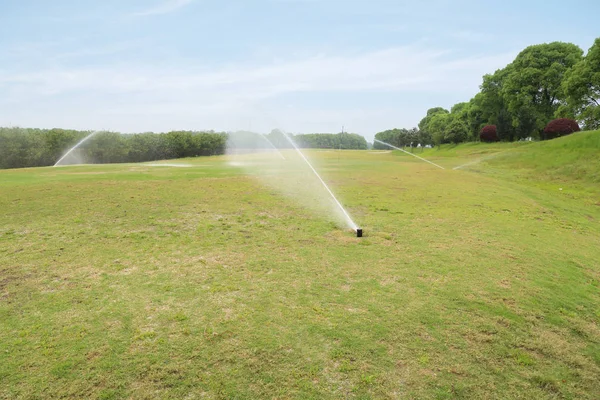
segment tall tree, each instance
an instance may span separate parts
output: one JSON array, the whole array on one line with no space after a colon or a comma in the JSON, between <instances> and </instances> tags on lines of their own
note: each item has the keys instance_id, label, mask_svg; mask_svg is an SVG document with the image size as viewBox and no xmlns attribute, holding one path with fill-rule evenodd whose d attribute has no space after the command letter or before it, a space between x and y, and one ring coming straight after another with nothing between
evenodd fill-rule
<instances>
[{"instance_id":1,"label":"tall tree","mask_svg":"<svg viewBox=\"0 0 600 400\"><path fill-rule=\"evenodd\" d=\"M465 122L460 116L459 114L450 114L448 118L448 122L444 129L444 143L451 143L456 144L467 141L468 135L467 126Z\"/></svg>"},{"instance_id":2,"label":"tall tree","mask_svg":"<svg viewBox=\"0 0 600 400\"><path fill-rule=\"evenodd\" d=\"M451 122L453 117L447 112L438 112L432 115L430 119L425 128L431 135L434 144L439 146L440 144L447 143L446 136L446 129Z\"/></svg>"},{"instance_id":3,"label":"tall tree","mask_svg":"<svg viewBox=\"0 0 600 400\"><path fill-rule=\"evenodd\" d=\"M426 130L429 123L433 116L440 113L444 114L448 114L450 112L449 111L441 107L433 107L435 108L430 108L427 112L426 116L419 122L418 127L420 131Z\"/></svg>"},{"instance_id":4,"label":"tall tree","mask_svg":"<svg viewBox=\"0 0 600 400\"><path fill-rule=\"evenodd\" d=\"M600 129L600 38L597 38L585 57L580 61L569 71L565 75L562 87L566 96L566 104L558 111L557 116L564 117L574 117L582 123L585 129Z\"/></svg>"},{"instance_id":5,"label":"tall tree","mask_svg":"<svg viewBox=\"0 0 600 400\"><path fill-rule=\"evenodd\" d=\"M449 114L449 111L441 107L435 107L428 110L426 116L419 122L418 127L420 132L420 136L424 139L428 139L434 144L438 145L442 143L443 139L443 127L442 122L444 118L443 116ZM441 116L437 118L438 121L433 125L433 129L431 129L431 123L435 118L437 116Z\"/></svg>"},{"instance_id":6,"label":"tall tree","mask_svg":"<svg viewBox=\"0 0 600 400\"><path fill-rule=\"evenodd\" d=\"M512 115L512 124L518 136L523 137L539 134L547 123L553 119L560 105L566 100L562 87L562 82L566 72L582 59L583 51L577 46L570 43L554 42L552 43L529 46L519 54L513 62L506 67L500 90L508 110Z\"/></svg>"},{"instance_id":7,"label":"tall tree","mask_svg":"<svg viewBox=\"0 0 600 400\"><path fill-rule=\"evenodd\" d=\"M468 131L468 140L473 141L477 141L479 138L479 133L481 129L486 125L487 121L484 117L484 111L477 100L478 93L474 98L469 101L469 105L466 111L466 123Z\"/></svg>"},{"instance_id":8,"label":"tall tree","mask_svg":"<svg viewBox=\"0 0 600 400\"><path fill-rule=\"evenodd\" d=\"M513 125L513 117L509 109L503 92L503 88L508 74L508 67L506 68L497 70L494 74L488 74L484 75L481 87L481 92L474 97L473 102L481 109L481 116L485 124L491 124L497 126L498 137L500 140L513 141L516 135L516 131Z\"/></svg>"}]
</instances>

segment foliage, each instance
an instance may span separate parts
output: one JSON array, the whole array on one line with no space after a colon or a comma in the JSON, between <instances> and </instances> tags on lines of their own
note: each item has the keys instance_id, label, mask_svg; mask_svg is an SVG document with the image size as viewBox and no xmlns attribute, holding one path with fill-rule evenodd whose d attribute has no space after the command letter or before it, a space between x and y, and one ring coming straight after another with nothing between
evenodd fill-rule
<instances>
[{"instance_id":1,"label":"foliage","mask_svg":"<svg viewBox=\"0 0 600 400\"><path fill-rule=\"evenodd\" d=\"M512 114L514 127L518 129L519 137L534 136L540 132L543 128L554 116L560 105L566 100L561 87L565 73L582 59L583 51L577 46L571 43L553 42L553 43L530 46L521 52L512 63L506 67L507 72L501 92L508 109Z\"/></svg>"},{"instance_id":2,"label":"foliage","mask_svg":"<svg viewBox=\"0 0 600 400\"><path fill-rule=\"evenodd\" d=\"M457 144L466 141L468 137L467 126L464 120L459 117L461 116L454 114L449 114L449 123L445 127L443 131L444 132L443 141L445 143L450 143Z\"/></svg>"},{"instance_id":3,"label":"foliage","mask_svg":"<svg viewBox=\"0 0 600 400\"><path fill-rule=\"evenodd\" d=\"M441 107L430 108L419 124L419 129L422 134L428 136L435 145L479 140L482 127L495 124L497 141L513 141L530 137L539 138L548 122L557 116L575 118L581 121L585 129L592 129L600 127L600 37L594 44L585 57L579 47L571 43L555 42L530 46L521 51L511 63L493 73L484 75L479 92L469 101L455 104L449 111Z\"/></svg>"},{"instance_id":4,"label":"foliage","mask_svg":"<svg viewBox=\"0 0 600 400\"><path fill-rule=\"evenodd\" d=\"M499 140L497 134L497 127L494 125L485 125L480 132L480 140L483 142L495 142Z\"/></svg>"},{"instance_id":5,"label":"foliage","mask_svg":"<svg viewBox=\"0 0 600 400\"><path fill-rule=\"evenodd\" d=\"M288 149L293 147L285 136L292 138L297 145L302 148L340 149L366 150L369 146L366 140L363 136L353 133L341 132L336 134L326 133L300 134L284 133L278 129L273 129L269 134L265 135L253 132L240 131L235 133L240 135L234 135L236 138L236 142L246 140L250 142L249 145L255 145L257 140L264 144L268 141L275 147L279 149ZM264 136L258 139L257 136Z\"/></svg>"},{"instance_id":6,"label":"foliage","mask_svg":"<svg viewBox=\"0 0 600 400\"><path fill-rule=\"evenodd\" d=\"M421 134L423 132L415 128L409 130L403 128L401 129L393 129L380 132L375 135L375 139L376 139L394 146L399 147L411 146L415 147L419 144L423 145L430 144L428 139ZM373 146L374 149L389 149L388 147L376 141Z\"/></svg>"},{"instance_id":7,"label":"foliage","mask_svg":"<svg viewBox=\"0 0 600 400\"><path fill-rule=\"evenodd\" d=\"M557 116L568 117L573 117L582 122L585 130L600 129L600 38L597 38L584 59L580 61L569 71L565 75L562 87L566 95L566 103L559 112Z\"/></svg>"},{"instance_id":8,"label":"foliage","mask_svg":"<svg viewBox=\"0 0 600 400\"><path fill-rule=\"evenodd\" d=\"M341 149L346 149L367 150L367 141L363 136L352 133L342 132L335 134L320 133L306 134L299 134L293 135L294 140L299 146L304 148Z\"/></svg>"},{"instance_id":9,"label":"foliage","mask_svg":"<svg viewBox=\"0 0 600 400\"><path fill-rule=\"evenodd\" d=\"M517 137L515 128L513 125L513 118L512 114L508 109L507 103L502 93L503 85L507 72L504 68L492 74L484 75L481 87L481 92L474 97L474 102L479 105L482 112L482 119L488 124L492 124L497 126L497 135L500 140L509 141L514 141Z\"/></svg>"},{"instance_id":10,"label":"foliage","mask_svg":"<svg viewBox=\"0 0 600 400\"><path fill-rule=\"evenodd\" d=\"M566 118L559 118L561 119L556 119L548 123L544 130L544 139L550 139L570 134L576 132L580 131L580 127L575 120Z\"/></svg>"},{"instance_id":11,"label":"foliage","mask_svg":"<svg viewBox=\"0 0 600 400\"><path fill-rule=\"evenodd\" d=\"M447 122L446 117L450 112L442 107L434 107L427 110L427 114L419 123L419 131L423 132L423 135L427 137L431 144L439 145L443 141L444 133L444 127Z\"/></svg>"},{"instance_id":12,"label":"foliage","mask_svg":"<svg viewBox=\"0 0 600 400\"><path fill-rule=\"evenodd\" d=\"M93 136L74 152L74 156L87 163L114 163L151 161L155 160L223 154L225 150L226 140L226 133L182 131L175 131L162 134L152 133L130 134L122 134L114 132L101 132ZM57 129L44 130L40 129L8 128L0 128L0 168L17 168L53 165L64 153L92 132Z\"/></svg>"},{"instance_id":13,"label":"foliage","mask_svg":"<svg viewBox=\"0 0 600 400\"><path fill-rule=\"evenodd\" d=\"M462 138L461 141L472 141L477 140L480 127L482 123L480 109L473 104L473 101L456 103L451 109L450 113L453 115L455 120L461 122L461 134Z\"/></svg>"},{"instance_id":14,"label":"foliage","mask_svg":"<svg viewBox=\"0 0 600 400\"><path fill-rule=\"evenodd\" d=\"M434 144L439 146L440 144L445 143L446 128L452 120L452 116L447 112L439 112L433 115L432 115L430 120L426 126L426 130L431 134L432 140Z\"/></svg>"}]
</instances>

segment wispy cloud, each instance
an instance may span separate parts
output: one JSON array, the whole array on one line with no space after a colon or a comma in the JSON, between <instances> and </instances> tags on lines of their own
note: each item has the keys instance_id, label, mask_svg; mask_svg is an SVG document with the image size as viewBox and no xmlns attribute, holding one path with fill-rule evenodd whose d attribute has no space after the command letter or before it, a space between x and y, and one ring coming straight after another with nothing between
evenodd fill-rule
<instances>
[{"instance_id":1,"label":"wispy cloud","mask_svg":"<svg viewBox=\"0 0 600 400\"><path fill-rule=\"evenodd\" d=\"M157 67L119 64L97 67L64 68L24 73L5 74L0 79L0 85L29 83L31 90L39 90L48 93L60 93L72 90L96 90L104 92L128 92L167 93L172 90L196 93L200 89L205 94L224 94L228 96L263 98L291 92L320 92L324 91L355 92L374 90L394 91L411 90L461 90L467 85L476 87L482 75L507 63L513 54L460 58L455 58L447 51L422 50L412 47L396 47L388 49L360 54L341 56L319 55L298 60L260 65L238 65L231 67L208 69L201 65L193 64L183 67L177 65Z\"/></svg>"},{"instance_id":2,"label":"wispy cloud","mask_svg":"<svg viewBox=\"0 0 600 400\"><path fill-rule=\"evenodd\" d=\"M357 99L363 94L382 93L396 93L398 98L410 98L413 93L430 93L433 99L449 95L465 100L475 93L483 74L505 65L515 55L507 54L458 58L449 51L427 50L409 46L351 55L320 55L282 62L253 65L247 63L229 67L209 68L199 63L183 64L175 61L171 66L118 64L90 67L51 68L28 73L17 71L0 71L0 91L7 94L0 103L5 109L26 110L33 104L62 104L63 109L55 109L54 114L59 115L68 109L70 118L85 118L89 121L94 121L104 115L103 124L111 119L118 122L110 128L127 130L158 129L162 126L172 129L186 122L188 126L202 122L203 126L218 129L224 126L232 129L253 117L251 110L274 103L284 96L298 94L318 98L324 93L344 93ZM334 113L336 105L320 110L293 109L273 111L273 115L282 116L285 122L296 129L313 129L305 121L324 123L339 121ZM361 118L365 127L371 129L373 122L382 119L373 117L370 103L363 103L364 114L356 114L361 105L357 102L353 110L337 111L346 114L345 121ZM426 111L422 109L412 113L418 116ZM398 115L396 111L387 110L388 115Z\"/></svg>"},{"instance_id":3,"label":"wispy cloud","mask_svg":"<svg viewBox=\"0 0 600 400\"><path fill-rule=\"evenodd\" d=\"M146 16L166 14L173 12L186 6L192 3L195 0L167 0L151 8L137 12L132 15L137 16Z\"/></svg>"}]
</instances>

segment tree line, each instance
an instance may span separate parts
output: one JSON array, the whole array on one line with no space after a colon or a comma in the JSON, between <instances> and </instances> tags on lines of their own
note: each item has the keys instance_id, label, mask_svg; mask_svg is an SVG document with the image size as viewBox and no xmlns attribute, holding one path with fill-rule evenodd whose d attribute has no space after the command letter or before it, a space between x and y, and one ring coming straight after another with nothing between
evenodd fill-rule
<instances>
[{"instance_id":1,"label":"tree line","mask_svg":"<svg viewBox=\"0 0 600 400\"><path fill-rule=\"evenodd\" d=\"M90 163L121 163L154 161L159 160L224 154L228 145L229 134L222 132L173 131L166 133L153 133L123 134L115 132L97 132L65 159L65 163L75 162ZM48 166L54 165L68 150L93 132L59 129L0 128L0 169ZM367 149L367 143L364 137L357 134L343 132L336 134L290 134L299 147L308 148ZM268 147L258 133L245 132L246 135L236 135L237 147L245 147L244 138L249 141L247 147L256 147L258 140L259 146ZM264 136L277 148L290 148L291 144L280 131L274 130L269 134Z\"/></svg>"},{"instance_id":2,"label":"tree line","mask_svg":"<svg viewBox=\"0 0 600 400\"><path fill-rule=\"evenodd\" d=\"M84 143L73 155L83 162L90 163L115 163L152 161L166 159L224 154L227 137L226 133L186 131L174 131L166 133L155 133L123 134L115 132L99 132ZM0 168L16 168L46 166L54 165L64 153L93 132L59 129L0 128Z\"/></svg>"},{"instance_id":3,"label":"tree line","mask_svg":"<svg viewBox=\"0 0 600 400\"><path fill-rule=\"evenodd\" d=\"M300 148L338 149L344 149L365 150L369 147L366 140L363 136L353 133L341 132L339 133L322 133L300 134L288 134ZM266 137L278 148L289 148L292 146L280 130L274 129Z\"/></svg>"},{"instance_id":4,"label":"tree line","mask_svg":"<svg viewBox=\"0 0 600 400\"><path fill-rule=\"evenodd\" d=\"M439 107L429 109L418 125L418 129L397 129L380 132L374 138L394 145L427 144L459 143L479 140L484 126L495 125L498 140L511 141L529 138L545 139L544 127L556 118L566 118L576 120L584 130L600 129L600 38L597 38L585 56L582 49L571 43L556 42L529 46L517 55L514 61L503 68L484 76L479 92L469 101L456 104L449 110ZM376 143L375 148L383 148Z\"/></svg>"}]
</instances>

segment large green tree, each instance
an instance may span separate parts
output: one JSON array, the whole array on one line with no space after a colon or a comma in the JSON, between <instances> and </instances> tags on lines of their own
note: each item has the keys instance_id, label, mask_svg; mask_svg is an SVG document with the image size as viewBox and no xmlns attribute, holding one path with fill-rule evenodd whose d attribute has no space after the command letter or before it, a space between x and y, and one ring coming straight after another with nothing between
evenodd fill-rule
<instances>
[{"instance_id":1,"label":"large green tree","mask_svg":"<svg viewBox=\"0 0 600 400\"><path fill-rule=\"evenodd\" d=\"M582 60L583 52L579 47L570 43L554 42L550 43L529 46L518 55L514 61L505 68L500 79L500 92L507 109L511 113L512 123L518 137L523 137L539 134L547 123L553 119L560 105L564 103L566 99L562 86L563 79L567 71Z\"/></svg>"},{"instance_id":2,"label":"large green tree","mask_svg":"<svg viewBox=\"0 0 600 400\"><path fill-rule=\"evenodd\" d=\"M393 129L379 132L375 135L375 139L397 147L403 147L407 146L416 147L420 144L422 145L430 144L425 137L422 136L420 131L416 128L406 129L402 128L400 129ZM376 149L388 149L388 146L375 142L373 148Z\"/></svg>"},{"instance_id":3,"label":"large green tree","mask_svg":"<svg viewBox=\"0 0 600 400\"><path fill-rule=\"evenodd\" d=\"M449 115L449 111L441 107L435 107L428 110L426 116L419 122L418 127L420 132L420 136L425 139L425 138L429 139L431 143L439 145L443 142L443 135L444 123L446 123L445 116ZM432 121L436 121L433 125Z\"/></svg>"},{"instance_id":4,"label":"large green tree","mask_svg":"<svg viewBox=\"0 0 600 400\"><path fill-rule=\"evenodd\" d=\"M430 108L427 112L426 116L419 122L418 126L419 130L424 131L426 131L429 123L433 117L434 115L442 113L443 114L447 114L450 112L442 107L433 107L435 108Z\"/></svg>"},{"instance_id":5,"label":"large green tree","mask_svg":"<svg viewBox=\"0 0 600 400\"><path fill-rule=\"evenodd\" d=\"M468 141L475 141L479 140L479 135L480 131L487 123L487 119L484 118L484 111L479 103L477 99L478 94L473 98L469 101L469 104L465 111L466 115L466 122L468 134Z\"/></svg>"},{"instance_id":6,"label":"large green tree","mask_svg":"<svg viewBox=\"0 0 600 400\"><path fill-rule=\"evenodd\" d=\"M498 139L508 141L513 141L516 136L516 131L513 125L513 117L508 108L507 102L503 92L504 83L508 74L508 67L496 71L495 73L484 75L481 87L481 92L476 95L472 101L477 108L481 111L480 117L485 124L497 125Z\"/></svg>"},{"instance_id":7,"label":"large green tree","mask_svg":"<svg viewBox=\"0 0 600 400\"><path fill-rule=\"evenodd\" d=\"M446 142L446 129L452 120L452 116L447 112L438 112L431 116L429 121L426 126L426 130L430 133L434 144L438 146Z\"/></svg>"},{"instance_id":8,"label":"large green tree","mask_svg":"<svg viewBox=\"0 0 600 400\"><path fill-rule=\"evenodd\" d=\"M580 61L569 71L565 74L565 78L562 85L566 99L566 103L559 111L557 116L564 117L574 117L582 123L585 129L600 129L600 38L597 38L585 57Z\"/></svg>"},{"instance_id":9,"label":"large green tree","mask_svg":"<svg viewBox=\"0 0 600 400\"><path fill-rule=\"evenodd\" d=\"M457 114L450 114L448 120L447 124L444 129L444 134L443 141L446 143L451 143L456 144L461 143L467 141L468 135L468 131L467 126L464 120Z\"/></svg>"}]
</instances>

